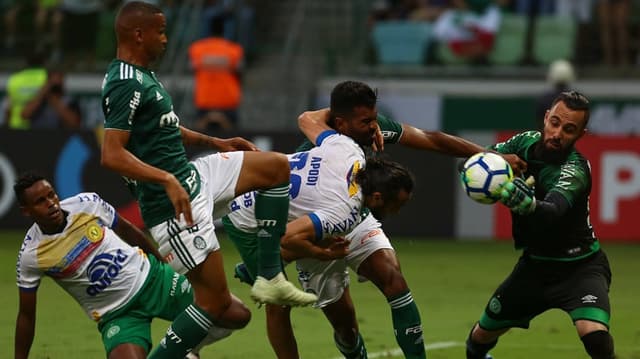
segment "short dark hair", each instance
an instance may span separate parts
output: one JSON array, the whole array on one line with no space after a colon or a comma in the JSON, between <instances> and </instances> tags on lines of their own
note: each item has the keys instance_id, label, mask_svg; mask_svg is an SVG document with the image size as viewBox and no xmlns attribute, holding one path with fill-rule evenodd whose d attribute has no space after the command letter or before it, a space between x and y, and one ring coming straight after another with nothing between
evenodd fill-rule
<instances>
[{"instance_id":1,"label":"short dark hair","mask_svg":"<svg viewBox=\"0 0 640 359\"><path fill-rule=\"evenodd\" d=\"M345 81L336 85L331 92L330 107L331 117L342 116L346 116L352 114L355 107L363 106L369 108L373 108L376 106L377 98L377 93L364 83L356 81Z\"/></svg>"},{"instance_id":2,"label":"short dark hair","mask_svg":"<svg viewBox=\"0 0 640 359\"><path fill-rule=\"evenodd\" d=\"M144 17L151 16L158 14L163 14L162 9L155 5L146 2L138 1L132 1L128 2L121 6L116 15L114 26L117 36L119 26L126 26L123 24L129 21L138 20L140 16Z\"/></svg>"},{"instance_id":3,"label":"short dark hair","mask_svg":"<svg viewBox=\"0 0 640 359\"><path fill-rule=\"evenodd\" d=\"M561 92L553 101L551 107L552 108L559 102L563 102L567 108L576 111L584 111L584 127L586 127L589 121L590 113L589 100L582 93L575 91L567 91L565 92Z\"/></svg>"},{"instance_id":4,"label":"short dark hair","mask_svg":"<svg viewBox=\"0 0 640 359\"><path fill-rule=\"evenodd\" d=\"M19 204L23 205L25 203L24 194L25 191L32 186L37 182L42 180L46 180L46 178L38 173L33 171L29 171L22 174L17 178L14 184L13 189Z\"/></svg>"},{"instance_id":5,"label":"short dark hair","mask_svg":"<svg viewBox=\"0 0 640 359\"><path fill-rule=\"evenodd\" d=\"M402 165L394 161L381 157L367 157L365 169L360 171L356 175L356 182L359 184L364 195L369 195L375 192L380 192L384 199L389 199L396 198L398 194L401 190L411 193L414 187L414 178L410 171Z\"/></svg>"},{"instance_id":6,"label":"short dark hair","mask_svg":"<svg viewBox=\"0 0 640 359\"><path fill-rule=\"evenodd\" d=\"M122 14L135 13L137 12L146 15L154 15L160 13L162 13L162 9L155 5L147 2L141 1L131 1L122 5L117 14L116 18Z\"/></svg>"}]
</instances>

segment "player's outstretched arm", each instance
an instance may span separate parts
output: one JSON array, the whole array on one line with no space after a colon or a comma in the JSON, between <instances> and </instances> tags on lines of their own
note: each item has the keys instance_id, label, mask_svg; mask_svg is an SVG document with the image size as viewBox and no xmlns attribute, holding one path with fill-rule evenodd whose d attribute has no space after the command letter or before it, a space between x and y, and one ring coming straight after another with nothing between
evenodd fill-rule
<instances>
[{"instance_id":1,"label":"player's outstretched arm","mask_svg":"<svg viewBox=\"0 0 640 359\"><path fill-rule=\"evenodd\" d=\"M145 253L150 254L157 258L160 261L164 261L156 246L152 242L143 232L132 224L126 219L118 214L117 215L117 224L113 229L120 238L132 246L136 246L143 250Z\"/></svg>"},{"instance_id":2,"label":"player's outstretched arm","mask_svg":"<svg viewBox=\"0 0 640 359\"><path fill-rule=\"evenodd\" d=\"M36 315L36 291L31 291L19 290L19 312L16 320L15 339L15 359L27 359L30 349L32 345L35 331Z\"/></svg>"},{"instance_id":3,"label":"player's outstretched arm","mask_svg":"<svg viewBox=\"0 0 640 359\"><path fill-rule=\"evenodd\" d=\"M225 139L209 136L196 131L191 130L182 126L180 127L183 144L189 146L199 146L208 147L222 152L237 151L259 151L256 145L245 139L240 137L236 137Z\"/></svg>"},{"instance_id":4,"label":"player's outstretched arm","mask_svg":"<svg viewBox=\"0 0 640 359\"><path fill-rule=\"evenodd\" d=\"M402 124L403 132L398 143L411 148L426 150L457 157L469 157L478 152L487 151L487 149L483 147L465 139L439 131L426 131L407 124ZM503 154L499 153L510 165L513 171L518 175L526 171L527 165L520 157L514 154Z\"/></svg>"},{"instance_id":5,"label":"player's outstretched arm","mask_svg":"<svg viewBox=\"0 0 640 359\"><path fill-rule=\"evenodd\" d=\"M341 258L347 255L348 251L348 243L345 241L331 241L330 245L324 247L320 246L315 243L316 237L315 228L309 216L303 216L287 224L286 232L281 241L281 253L284 260L288 262L302 258L313 258L321 260L331 260Z\"/></svg>"},{"instance_id":6,"label":"player's outstretched arm","mask_svg":"<svg viewBox=\"0 0 640 359\"><path fill-rule=\"evenodd\" d=\"M165 189L166 193L173 205L177 220L183 214L189 227L193 225L190 198L186 191L174 175L163 170L150 165L142 161L125 148L129 140L130 132L116 129L106 129L105 131L101 155L101 165L122 175L135 180L161 184Z\"/></svg>"},{"instance_id":7,"label":"player's outstretched arm","mask_svg":"<svg viewBox=\"0 0 640 359\"><path fill-rule=\"evenodd\" d=\"M402 123L402 135L399 140L399 144L412 148L432 151L457 157L469 157L476 153L485 151L485 148L465 139L439 131L431 131L423 130L407 124Z\"/></svg>"}]
</instances>

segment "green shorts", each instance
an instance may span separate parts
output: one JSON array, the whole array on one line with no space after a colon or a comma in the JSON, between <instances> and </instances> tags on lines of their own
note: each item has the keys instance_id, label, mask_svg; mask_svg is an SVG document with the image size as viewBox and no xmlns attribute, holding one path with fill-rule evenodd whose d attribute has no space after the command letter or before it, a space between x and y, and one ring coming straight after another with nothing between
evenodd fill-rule
<instances>
[{"instance_id":1,"label":"green shorts","mask_svg":"<svg viewBox=\"0 0 640 359\"><path fill-rule=\"evenodd\" d=\"M530 320L549 309L561 309L569 314L573 322L580 320L588 320L602 323L608 327L610 316L610 304L608 294L611 281L611 274L607 257L603 251L599 251L589 257L571 262L536 260L523 255L508 278L501 284L491 297L479 322L480 326L487 330L495 330L513 327L528 328Z\"/></svg>"},{"instance_id":2,"label":"green shorts","mask_svg":"<svg viewBox=\"0 0 640 359\"><path fill-rule=\"evenodd\" d=\"M154 256L149 256L150 266L149 274L139 292L124 306L103 316L98 324L98 329L101 333L107 356L117 346L121 344L135 344L144 348L148 353L152 347L151 332L151 322L153 318L160 318L171 321L189 305L193 303L193 292L190 284L185 277L176 273L169 265L158 261Z\"/></svg>"}]
</instances>

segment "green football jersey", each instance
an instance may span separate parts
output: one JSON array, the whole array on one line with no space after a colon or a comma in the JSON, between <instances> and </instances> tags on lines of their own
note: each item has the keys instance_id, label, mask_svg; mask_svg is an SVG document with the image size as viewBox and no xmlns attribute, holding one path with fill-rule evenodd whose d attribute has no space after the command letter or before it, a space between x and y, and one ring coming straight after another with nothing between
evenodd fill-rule
<instances>
[{"instance_id":1,"label":"green football jersey","mask_svg":"<svg viewBox=\"0 0 640 359\"><path fill-rule=\"evenodd\" d=\"M180 181L193 200L199 190L199 175L192 164L188 161L182 140L179 119L174 112L171 98L152 71L120 60L115 60L109 65L102 84L102 107L105 118L105 128L130 131L130 138L126 148L143 162L171 173ZM142 182L134 183L127 181L139 203L143 219L148 228L175 216L175 211L163 187L159 184Z\"/></svg>"},{"instance_id":2,"label":"green football jersey","mask_svg":"<svg viewBox=\"0 0 640 359\"><path fill-rule=\"evenodd\" d=\"M383 135L385 144L393 144L398 142L402 134L402 125L388 117L387 117L378 113L377 117L377 121ZM314 147L313 143L309 140L305 139L303 143L296 149L296 152L301 152L306 151Z\"/></svg>"},{"instance_id":3,"label":"green football jersey","mask_svg":"<svg viewBox=\"0 0 640 359\"><path fill-rule=\"evenodd\" d=\"M528 163L528 168L523 178L531 176L535 177L535 198L542 201L549 192L557 192L567 200L570 206L566 213L562 217L550 222L546 221L534 215L522 216L512 213L512 230L516 248L523 248L534 258L554 260L574 260L582 258L591 254L599 249L599 243L594 234L589 217L589 197L592 185L589 162L574 148L561 163L552 163L544 162L535 157L534 150L535 146L541 139L541 133L536 131L528 131L516 135L504 142L494 145L493 149L501 153L509 153L516 154Z\"/></svg>"}]
</instances>

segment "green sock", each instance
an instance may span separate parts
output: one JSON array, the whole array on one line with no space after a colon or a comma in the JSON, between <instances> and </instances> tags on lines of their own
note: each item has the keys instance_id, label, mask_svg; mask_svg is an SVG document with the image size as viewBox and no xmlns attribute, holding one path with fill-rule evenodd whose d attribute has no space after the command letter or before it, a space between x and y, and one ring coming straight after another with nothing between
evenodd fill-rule
<instances>
[{"instance_id":1,"label":"green sock","mask_svg":"<svg viewBox=\"0 0 640 359\"><path fill-rule=\"evenodd\" d=\"M289 200L289 182L266 190L261 190L257 192L255 214L258 225L258 266L257 275L269 280L282 271L280 251L280 241L282 236L285 232L288 218Z\"/></svg>"},{"instance_id":2,"label":"green sock","mask_svg":"<svg viewBox=\"0 0 640 359\"><path fill-rule=\"evenodd\" d=\"M336 346L340 352L344 355L345 359L367 359L367 353L363 338L358 332L355 345L351 347L349 347L340 342L334 331L334 341Z\"/></svg>"},{"instance_id":3,"label":"green sock","mask_svg":"<svg viewBox=\"0 0 640 359\"><path fill-rule=\"evenodd\" d=\"M391 308L394 331L397 342L407 359L422 359L426 358L422 328L420 316L418 309L413 299L410 291L397 295L387 299Z\"/></svg>"},{"instance_id":4,"label":"green sock","mask_svg":"<svg viewBox=\"0 0 640 359\"><path fill-rule=\"evenodd\" d=\"M148 357L150 359L167 359L184 358L191 349L197 347L200 342L206 337L209 329L212 325L212 321L209 315L203 310L192 304L179 314L171 324L160 343Z\"/></svg>"}]
</instances>

